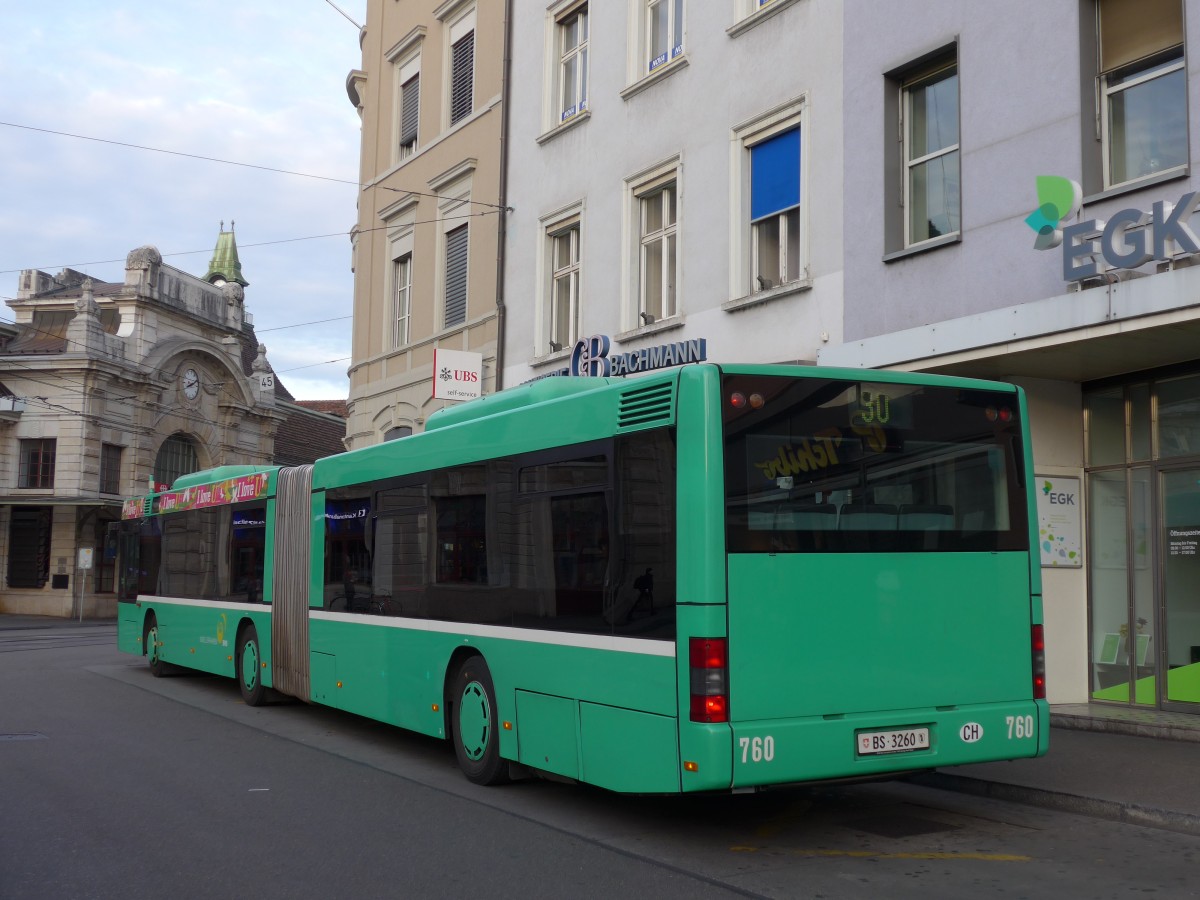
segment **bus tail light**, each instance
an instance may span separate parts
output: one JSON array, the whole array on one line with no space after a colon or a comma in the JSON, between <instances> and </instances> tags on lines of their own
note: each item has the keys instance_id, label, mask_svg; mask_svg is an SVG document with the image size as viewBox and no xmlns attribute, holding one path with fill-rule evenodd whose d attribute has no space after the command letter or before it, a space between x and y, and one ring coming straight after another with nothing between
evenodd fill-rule
<instances>
[{"instance_id":1,"label":"bus tail light","mask_svg":"<svg viewBox=\"0 0 1200 900\"><path fill-rule=\"evenodd\" d=\"M1034 699L1046 699L1046 668L1044 634L1043 625L1037 624L1032 626L1032 659L1033 693Z\"/></svg>"},{"instance_id":2,"label":"bus tail light","mask_svg":"<svg viewBox=\"0 0 1200 900\"><path fill-rule=\"evenodd\" d=\"M695 722L716 723L729 721L728 710L728 671L727 640L723 638L689 638L690 673L690 719Z\"/></svg>"}]
</instances>

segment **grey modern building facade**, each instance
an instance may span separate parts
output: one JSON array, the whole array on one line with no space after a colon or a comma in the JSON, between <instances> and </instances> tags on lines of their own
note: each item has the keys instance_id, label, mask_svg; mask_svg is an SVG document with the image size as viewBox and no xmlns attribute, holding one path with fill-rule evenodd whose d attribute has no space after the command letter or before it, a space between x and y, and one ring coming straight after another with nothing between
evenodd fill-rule
<instances>
[{"instance_id":1,"label":"grey modern building facade","mask_svg":"<svg viewBox=\"0 0 1200 900\"><path fill-rule=\"evenodd\" d=\"M822 365L898 368L1011 380L1026 387L1031 406L1052 700L1094 700L1191 711L1200 709L1200 277L1195 211L1200 141L1189 98L1200 96L1200 4L1189 0L1089 0L992 4L845 0L845 340L818 353Z\"/></svg>"}]
</instances>

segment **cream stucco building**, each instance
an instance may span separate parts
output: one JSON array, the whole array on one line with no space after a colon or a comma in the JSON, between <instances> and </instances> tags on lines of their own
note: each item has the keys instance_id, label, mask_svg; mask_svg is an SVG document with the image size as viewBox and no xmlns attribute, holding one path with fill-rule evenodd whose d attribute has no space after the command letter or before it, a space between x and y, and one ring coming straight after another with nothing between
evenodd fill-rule
<instances>
[{"instance_id":1,"label":"cream stucco building","mask_svg":"<svg viewBox=\"0 0 1200 900\"><path fill-rule=\"evenodd\" d=\"M435 350L466 351L482 355L482 387L489 392L497 386L497 355L503 315L498 257L502 227L503 40L505 4L468 0L368 3L367 23L362 32L362 68L350 73L346 88L362 119L361 187L357 224L352 234L355 296L347 446L352 449L420 430L428 414L445 402L433 400Z\"/></svg>"}]
</instances>

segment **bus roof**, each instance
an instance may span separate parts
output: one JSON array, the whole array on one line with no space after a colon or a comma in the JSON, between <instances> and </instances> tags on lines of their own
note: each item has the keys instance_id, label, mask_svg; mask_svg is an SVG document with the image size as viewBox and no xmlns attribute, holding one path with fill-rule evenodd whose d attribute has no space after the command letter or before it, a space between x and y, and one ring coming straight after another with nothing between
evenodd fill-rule
<instances>
[{"instance_id":1,"label":"bus roof","mask_svg":"<svg viewBox=\"0 0 1200 900\"><path fill-rule=\"evenodd\" d=\"M242 465L225 465L180 476L172 483L171 489L175 490L222 481L241 476L256 474L263 472L271 473L278 470L280 466Z\"/></svg>"}]
</instances>

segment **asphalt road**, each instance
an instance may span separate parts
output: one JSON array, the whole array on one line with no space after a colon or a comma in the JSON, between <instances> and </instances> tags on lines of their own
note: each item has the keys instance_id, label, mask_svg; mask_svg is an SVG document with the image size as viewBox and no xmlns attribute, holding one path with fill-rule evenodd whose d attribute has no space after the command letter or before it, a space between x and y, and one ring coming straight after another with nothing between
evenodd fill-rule
<instances>
[{"instance_id":1,"label":"asphalt road","mask_svg":"<svg viewBox=\"0 0 1200 900\"><path fill-rule=\"evenodd\" d=\"M117 653L112 626L63 626L0 633L0 898L182 898L637 897L976 898L1200 897L1200 838L896 783L808 788L753 795L698 797L623 797L576 785L537 780L491 789L473 786L458 773L449 745L334 711L294 703L246 708L233 682L194 674L154 680L140 659Z\"/></svg>"}]
</instances>

